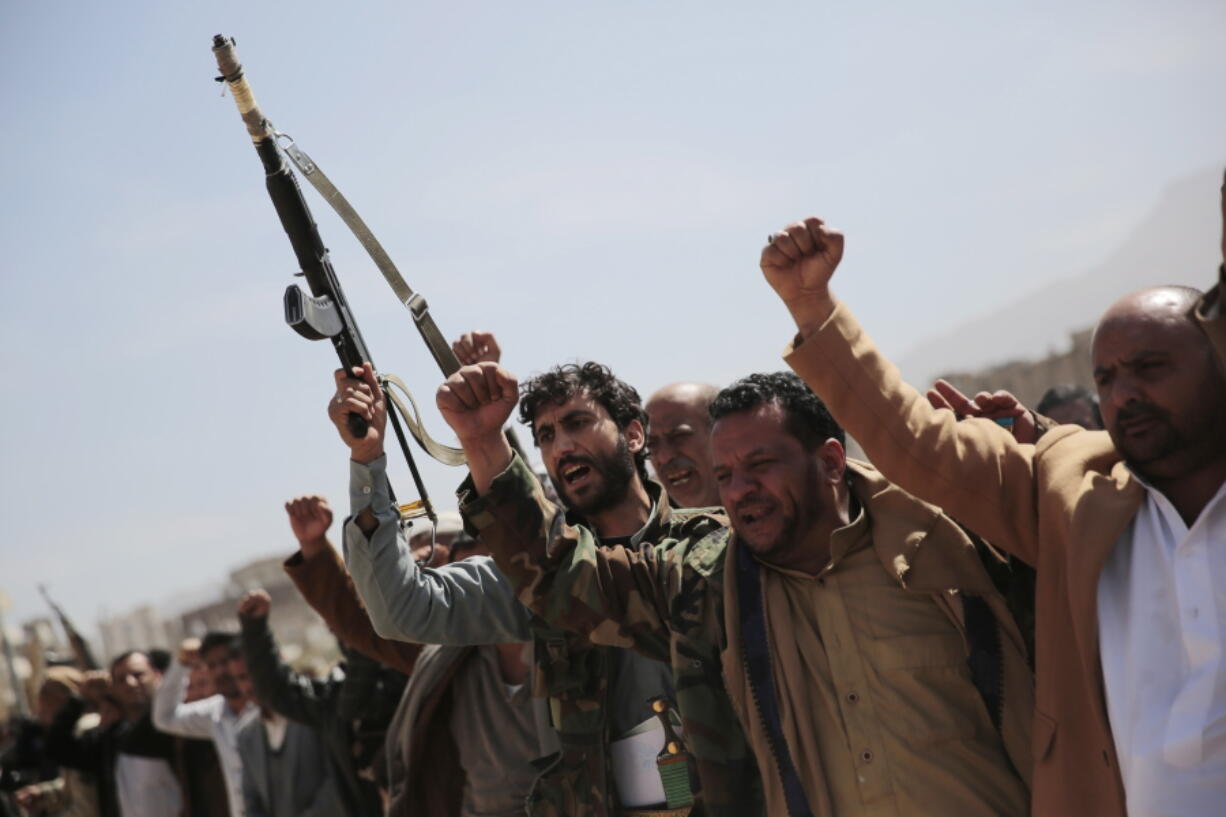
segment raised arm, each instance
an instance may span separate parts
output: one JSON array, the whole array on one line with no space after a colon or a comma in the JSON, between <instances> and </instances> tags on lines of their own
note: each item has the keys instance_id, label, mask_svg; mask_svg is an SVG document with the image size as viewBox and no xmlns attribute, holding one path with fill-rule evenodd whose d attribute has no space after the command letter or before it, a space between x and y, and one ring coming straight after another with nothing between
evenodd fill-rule
<instances>
[{"instance_id":1,"label":"raised arm","mask_svg":"<svg viewBox=\"0 0 1226 817\"><path fill-rule=\"evenodd\" d=\"M331 630L348 648L406 674L410 675L423 646L381 637L375 630L340 555L327 540L326 534L332 520L332 513L325 499L317 496L303 496L285 503L292 527L301 549L284 562L284 569L308 604L320 615Z\"/></svg>"},{"instance_id":2,"label":"raised arm","mask_svg":"<svg viewBox=\"0 0 1226 817\"><path fill-rule=\"evenodd\" d=\"M78 735L75 730L78 721L85 711L85 702L74 693L57 714L46 733L46 748L48 756L60 765L96 774L102 773L104 754L101 747L102 729L97 729Z\"/></svg>"},{"instance_id":3,"label":"raised arm","mask_svg":"<svg viewBox=\"0 0 1226 817\"><path fill-rule=\"evenodd\" d=\"M1221 239L1222 263L1219 268L1217 282L1200 300L1196 307L1196 318L1212 342L1221 361L1226 365L1226 293L1226 178L1224 178L1221 190L1221 208L1222 226Z\"/></svg>"},{"instance_id":4,"label":"raised arm","mask_svg":"<svg viewBox=\"0 0 1226 817\"><path fill-rule=\"evenodd\" d=\"M241 626L241 643L249 674L255 688L257 700L289 719L312 726L319 726L324 714L335 702L313 680L294 671L281 660L276 642L267 621L272 601L264 590L253 590L244 595L239 604L238 610Z\"/></svg>"},{"instance_id":5,"label":"raised arm","mask_svg":"<svg viewBox=\"0 0 1226 817\"><path fill-rule=\"evenodd\" d=\"M382 442L386 412L376 379L368 366L348 378L337 372L337 392L330 404L329 414L351 453L351 514L344 527L345 560L376 633L383 637L428 644L463 645L530 641L530 613L517 601L512 587L490 558L475 557L435 569L418 567L402 536L398 512L390 500ZM365 410L370 427L366 438L356 439L349 433L345 416ZM509 446L499 431L498 439L509 451Z\"/></svg>"},{"instance_id":6,"label":"raised arm","mask_svg":"<svg viewBox=\"0 0 1226 817\"><path fill-rule=\"evenodd\" d=\"M920 393L903 382L896 368L880 354L846 307L835 300L828 285L843 255L844 237L815 217L793 224L774 236L760 257L762 271L791 314L799 331L784 359L825 402L838 422L853 436L886 477L914 495L938 505L996 545L1033 564L1038 556L1033 445L1019 444L1011 434L987 419L970 419L959 423L953 412L936 410ZM1045 445L1069 431L1056 431L1043 440Z\"/></svg>"},{"instance_id":7,"label":"raised arm","mask_svg":"<svg viewBox=\"0 0 1226 817\"><path fill-rule=\"evenodd\" d=\"M501 430L515 404L518 385L513 375L490 362L464 366L440 387L436 401L445 420L455 432L470 462L471 480L461 491L461 509L477 531L480 541L491 550L504 573L519 590L521 601L553 626L589 637L593 642L637 649L656 658L668 659L667 605L662 574L669 568L653 551L644 554L621 547L600 547L589 529L566 524L562 511L545 497L542 487L525 463L511 451Z\"/></svg>"},{"instance_id":8,"label":"raised arm","mask_svg":"<svg viewBox=\"0 0 1226 817\"><path fill-rule=\"evenodd\" d=\"M177 736L203 739L212 737L212 725L224 704L224 699L220 694L189 703L184 702L190 672L189 667L194 660L191 643L185 642L180 648L179 654L166 673L154 696L152 708L152 720L158 730Z\"/></svg>"}]
</instances>

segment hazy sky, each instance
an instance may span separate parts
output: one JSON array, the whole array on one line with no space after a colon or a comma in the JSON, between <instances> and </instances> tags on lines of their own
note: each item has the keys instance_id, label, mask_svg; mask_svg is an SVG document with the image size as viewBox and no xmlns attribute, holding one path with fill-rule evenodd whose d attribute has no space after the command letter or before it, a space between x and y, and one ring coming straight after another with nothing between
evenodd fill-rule
<instances>
[{"instance_id":1,"label":"hazy sky","mask_svg":"<svg viewBox=\"0 0 1226 817\"><path fill-rule=\"evenodd\" d=\"M260 166L229 98L221 98L209 42L213 33L233 34L263 110L318 160L367 220L450 337L473 327L498 332L510 367L522 375L574 357L603 360L644 393L678 378L723 383L754 370L777 369L790 326L755 265L764 236L793 219L817 213L849 234L839 290L889 354L1049 281L1085 270L1122 241L1171 179L1226 162L1226 3L1205 2L606 2L170 3L59 3L7 0L0 8L3 295L0 588L13 599L10 623L44 611L34 585L43 580L83 622L151 600L170 610L185 591L220 581L240 561L294 549L280 504L294 493L324 492L344 514L347 454L324 416L335 359L328 345L306 343L282 324L280 299L295 263L262 186ZM428 425L446 437L432 402L439 375L402 309L343 225L313 196L311 203L378 366L404 376L426 407ZM462 473L426 463L430 491L445 506ZM1210 268L1158 275L1203 285Z\"/></svg>"}]
</instances>

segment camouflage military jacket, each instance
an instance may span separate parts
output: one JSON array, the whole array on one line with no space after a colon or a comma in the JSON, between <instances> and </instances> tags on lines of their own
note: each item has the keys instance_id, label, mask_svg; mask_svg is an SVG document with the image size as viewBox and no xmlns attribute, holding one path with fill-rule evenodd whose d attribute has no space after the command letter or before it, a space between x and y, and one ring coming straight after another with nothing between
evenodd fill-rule
<instances>
[{"instance_id":1,"label":"camouflage military jacket","mask_svg":"<svg viewBox=\"0 0 1226 817\"><path fill-rule=\"evenodd\" d=\"M754 717L752 705L731 700L724 674L742 672L740 645L729 648L725 568L731 535L727 520L718 509L674 512L649 548L602 548L588 529L568 524L521 461L516 458L484 497L467 502L465 509L504 573L517 586L520 600L548 622L582 635L596 643L635 649L671 665L687 741L698 765L704 807L711 814L754 814L762 811L761 781L740 717ZM964 532L939 510L889 485L870 465L853 465L869 486L883 536L873 544L883 566L907 590L932 595L966 635L986 620L992 654L988 667L975 682L988 705L1009 757L1023 780L1030 780L1029 725L1034 690L1022 637ZM974 664L978 656L972 646L969 661Z\"/></svg>"},{"instance_id":2,"label":"camouflage military jacket","mask_svg":"<svg viewBox=\"0 0 1226 817\"><path fill-rule=\"evenodd\" d=\"M547 726L550 739L534 765L541 771L525 802L531 817L614 817L619 810L607 747L612 733L623 734L653 716L647 698L672 694L672 676L667 667L627 651L601 646L549 626L518 602L513 586L489 557L479 556L433 568L418 567L406 547L398 513L390 497L385 470L385 457L368 464L350 463L350 515L345 524L345 558L356 588L362 595L371 624L382 637L418 643L463 647L491 643L532 642L535 663L531 686L542 702L541 722ZM668 518L667 498L661 486L651 482L647 486L655 510L639 533L624 541L631 546L649 536L655 537ZM353 519L368 507L379 523L373 532L363 532Z\"/></svg>"},{"instance_id":3,"label":"camouflage military jacket","mask_svg":"<svg viewBox=\"0 0 1226 817\"><path fill-rule=\"evenodd\" d=\"M530 469L517 457L484 497L461 491L461 511L493 552L501 570L520 590L520 599L550 625L559 626L572 633L568 642L554 641L571 657L542 668L539 674L551 687L544 692L568 710L562 714L581 726L594 697L605 694L603 686L573 698L564 686L569 675L589 679L608 678L600 663L608 660L604 650L581 649L592 642L634 650L671 666L687 745L695 760L701 785L701 813L714 817L744 817L762 812L757 765L724 687L721 672L721 651L725 644L722 615L723 556L728 534L727 520L719 509L669 511L662 502L656 521L638 536L645 547L624 550L660 567L662 580L649 586L638 582L621 562L609 562L617 582L636 586L620 600L606 598L587 607L581 585L593 579L590 555L600 546L597 537L585 526L568 524L561 509L548 500ZM542 567L555 559L561 560L559 571ZM587 561L579 572L568 572L565 567ZM555 580L571 583L570 589L550 587ZM666 622L658 618L659 610L668 610Z\"/></svg>"},{"instance_id":4,"label":"camouflage military jacket","mask_svg":"<svg viewBox=\"0 0 1226 817\"><path fill-rule=\"evenodd\" d=\"M532 616L530 625L533 643L533 693L548 700L549 722L558 735L560 751L552 757L540 758L541 773L527 800L527 813L533 817L616 817L619 809L608 748L615 719L613 711L641 705L642 719L652 716L645 699L638 702L618 699L626 693L610 686L620 675L625 660L639 657L618 655L619 651L550 625L539 616ZM648 482L646 488L652 502L652 516L636 534L623 540L631 549L641 542L653 542L668 534L678 513L669 508L667 494L658 482ZM461 508L471 514L480 504L473 501L471 480L460 487ZM668 671L663 672L661 693L668 693ZM703 811L694 809L692 817L700 817ZM580 519L570 518L577 525Z\"/></svg>"}]
</instances>

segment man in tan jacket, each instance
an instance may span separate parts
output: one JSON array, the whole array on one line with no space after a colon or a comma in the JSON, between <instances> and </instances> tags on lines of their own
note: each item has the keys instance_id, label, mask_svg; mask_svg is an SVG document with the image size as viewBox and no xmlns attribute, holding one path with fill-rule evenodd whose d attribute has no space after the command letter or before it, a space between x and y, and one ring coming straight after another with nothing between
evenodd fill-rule
<instances>
[{"instance_id":1,"label":"man in tan jacket","mask_svg":"<svg viewBox=\"0 0 1226 817\"><path fill-rule=\"evenodd\" d=\"M1065 426L1050 431L1035 445L1023 445L989 420L958 421L950 412L937 411L883 358L844 305L836 302L827 286L843 254L843 236L816 219L806 219L775 235L762 253L761 268L800 329L785 359L822 398L890 481L936 505L1038 569L1036 625L1037 672L1033 743L1033 815L1219 815L1226 800L1226 666L1222 653L1226 607L1220 588L1226 585L1226 370L1190 313L1200 293L1183 287L1163 287L1130 295L1111 307L1097 326L1093 347L1095 374L1107 433Z\"/></svg>"}]
</instances>

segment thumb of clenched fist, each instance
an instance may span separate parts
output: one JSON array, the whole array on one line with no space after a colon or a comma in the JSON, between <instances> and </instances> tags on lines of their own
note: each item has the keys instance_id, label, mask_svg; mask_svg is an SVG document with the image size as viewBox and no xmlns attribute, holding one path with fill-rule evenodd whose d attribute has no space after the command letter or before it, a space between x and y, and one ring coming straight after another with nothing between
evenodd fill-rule
<instances>
[{"instance_id":1,"label":"thumb of clenched fist","mask_svg":"<svg viewBox=\"0 0 1226 817\"><path fill-rule=\"evenodd\" d=\"M826 225L821 219L811 217L791 224L782 231L771 236L761 255L760 266L768 282L787 305L814 299L829 300L828 284L843 255L844 238L842 233Z\"/></svg>"},{"instance_id":2,"label":"thumb of clenched fist","mask_svg":"<svg viewBox=\"0 0 1226 817\"><path fill-rule=\"evenodd\" d=\"M436 398L437 405L444 419L453 430L461 442L479 440L501 434L503 426L518 402L518 382L514 375L493 362L487 361L461 367L440 386Z\"/></svg>"}]
</instances>

